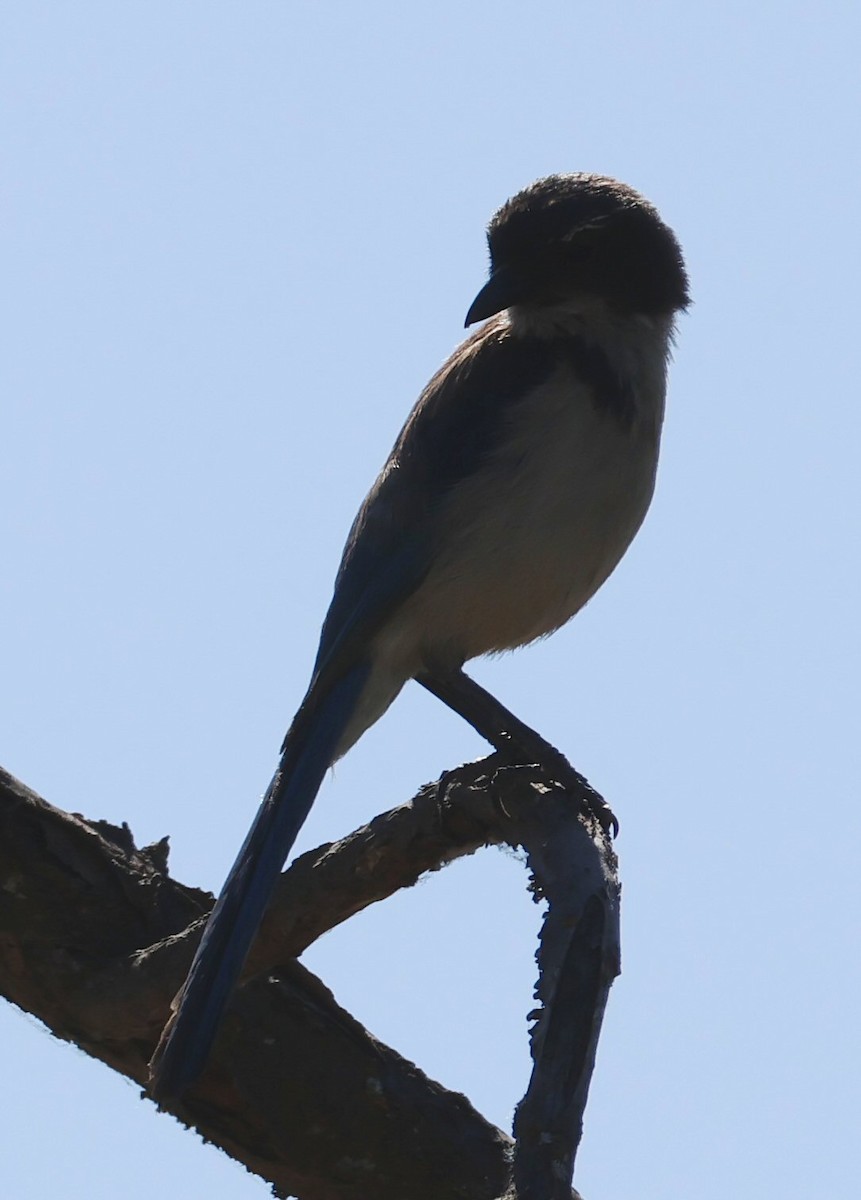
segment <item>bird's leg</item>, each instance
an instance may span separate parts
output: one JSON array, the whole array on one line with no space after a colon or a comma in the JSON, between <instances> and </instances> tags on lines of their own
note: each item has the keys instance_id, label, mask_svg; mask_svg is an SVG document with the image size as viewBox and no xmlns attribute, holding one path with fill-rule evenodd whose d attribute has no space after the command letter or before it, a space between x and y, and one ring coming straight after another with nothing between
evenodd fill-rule
<instances>
[{"instance_id":1,"label":"bird's leg","mask_svg":"<svg viewBox=\"0 0 861 1200\"><path fill-rule=\"evenodd\" d=\"M499 751L509 755L513 753L544 768L560 783L571 788L607 832L618 833L618 823L612 811L597 791L571 765L563 754L534 730L522 722L489 692L478 684L461 669L449 671L425 671L416 676L417 682L466 720L477 732Z\"/></svg>"}]
</instances>

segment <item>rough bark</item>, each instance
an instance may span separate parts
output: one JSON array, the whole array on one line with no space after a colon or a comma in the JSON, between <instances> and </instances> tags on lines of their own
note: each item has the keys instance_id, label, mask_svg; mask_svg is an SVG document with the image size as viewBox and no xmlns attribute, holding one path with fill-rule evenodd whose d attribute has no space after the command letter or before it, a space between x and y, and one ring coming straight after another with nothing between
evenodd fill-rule
<instances>
[{"instance_id":1,"label":"rough bark","mask_svg":"<svg viewBox=\"0 0 861 1200\"><path fill-rule=\"evenodd\" d=\"M604 1002L618 963L618 893L614 855L600 827L580 816L576 803L533 768L505 766L495 756L449 773L405 805L381 816L343 840L304 855L286 871L202 1080L171 1111L273 1185L276 1193L311 1200L489 1200L507 1194L551 1200L567 1197ZM447 1091L364 1030L295 958L322 932L454 858L501 840L526 847L537 889L550 901L539 953L541 1010L532 1033L536 1070L516 1119L517 1144L481 1117L464 1097ZM148 1062L199 937L213 897L168 878L166 841L138 850L128 830L61 812L0 771L0 992L44 1021L53 1031L144 1086Z\"/></svg>"}]
</instances>

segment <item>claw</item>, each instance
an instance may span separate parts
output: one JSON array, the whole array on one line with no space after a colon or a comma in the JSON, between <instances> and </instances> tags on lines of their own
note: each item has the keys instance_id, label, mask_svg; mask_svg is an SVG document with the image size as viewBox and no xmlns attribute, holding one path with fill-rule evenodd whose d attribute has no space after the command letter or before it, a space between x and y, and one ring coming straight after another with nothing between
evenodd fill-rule
<instances>
[{"instance_id":1,"label":"claw","mask_svg":"<svg viewBox=\"0 0 861 1200\"><path fill-rule=\"evenodd\" d=\"M588 805L590 813L597 821L606 835L615 840L619 833L619 822L609 805L596 793L596 802Z\"/></svg>"},{"instance_id":2,"label":"claw","mask_svg":"<svg viewBox=\"0 0 861 1200\"><path fill-rule=\"evenodd\" d=\"M558 782L572 790L590 817L594 819L608 837L615 839L619 832L619 822L611 808L587 779L574 769L562 753L551 747L552 753L539 764Z\"/></svg>"}]
</instances>

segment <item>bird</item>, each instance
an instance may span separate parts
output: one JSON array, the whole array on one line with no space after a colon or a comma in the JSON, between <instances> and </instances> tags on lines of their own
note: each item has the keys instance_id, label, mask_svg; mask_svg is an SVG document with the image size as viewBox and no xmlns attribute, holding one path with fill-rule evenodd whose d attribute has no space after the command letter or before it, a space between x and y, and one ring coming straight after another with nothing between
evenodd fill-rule
<instances>
[{"instance_id":1,"label":"bird","mask_svg":"<svg viewBox=\"0 0 861 1200\"><path fill-rule=\"evenodd\" d=\"M349 532L322 630L310 684L283 742L279 764L216 903L151 1065L149 1092L159 1103L179 1097L199 1077L280 872L329 768L384 714L408 680L417 679L499 746L509 737L526 749L554 750L464 674L466 661L520 647L553 633L584 607L618 564L646 515L655 485L667 381L677 319L690 305L688 278L679 241L652 204L630 186L607 176L583 172L549 175L520 190L495 213L488 226L489 276L467 311L465 326L478 325L433 376L412 409Z\"/></svg>"}]
</instances>

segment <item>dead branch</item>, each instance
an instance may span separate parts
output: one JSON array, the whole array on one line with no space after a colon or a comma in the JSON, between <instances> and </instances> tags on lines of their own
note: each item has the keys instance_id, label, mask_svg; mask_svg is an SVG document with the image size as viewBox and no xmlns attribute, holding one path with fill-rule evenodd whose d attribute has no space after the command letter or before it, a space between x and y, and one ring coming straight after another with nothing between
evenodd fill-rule
<instances>
[{"instance_id":1,"label":"dead branch","mask_svg":"<svg viewBox=\"0 0 861 1200\"><path fill-rule=\"evenodd\" d=\"M275 1186L277 1193L312 1200L496 1198L512 1186L512 1142L456 1094L448 1092L372 1037L338 1005L323 984L292 959L327 929L440 865L491 842L526 846L537 887L551 901L540 952L542 1010L532 1034L536 1066L529 1092L518 1109L514 1176L520 1198L567 1196L586 1095L607 989L618 958L617 893L614 856L600 828L578 819L576 805L532 768L505 766L495 756L448 774L413 799L340 841L304 855L287 871L245 971L249 982L237 992L206 1073L175 1109L176 1115ZM140 1083L176 990L183 978L213 898L167 877L165 842L138 851L128 831L61 812L0 771L0 988L9 999L41 1018L52 1030Z\"/></svg>"}]
</instances>

